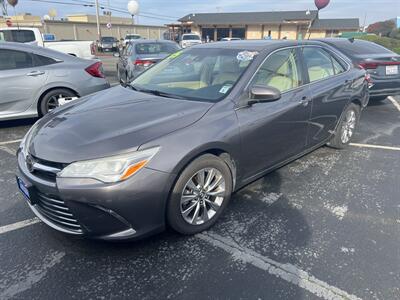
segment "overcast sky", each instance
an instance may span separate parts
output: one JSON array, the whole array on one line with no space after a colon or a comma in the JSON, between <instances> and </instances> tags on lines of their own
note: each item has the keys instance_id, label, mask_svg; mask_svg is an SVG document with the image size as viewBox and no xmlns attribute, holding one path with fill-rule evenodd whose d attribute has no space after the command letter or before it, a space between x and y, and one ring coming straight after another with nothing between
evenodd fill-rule
<instances>
[{"instance_id":1,"label":"overcast sky","mask_svg":"<svg viewBox=\"0 0 400 300\"><path fill-rule=\"evenodd\" d=\"M160 15L162 19L150 18L141 16L139 20L140 24L162 24L169 23L189 13L212 12L268 11L291 10L299 10L314 9L314 0L139 0L142 14L148 13ZM390 19L400 15L400 0L331 0L330 5L321 12L321 18L347 18L356 17L360 18L360 23L363 24L365 16L367 25L373 22ZM83 13L95 14L95 9L89 7L55 4L36 2L29 0L20 0L16 8L18 12L29 12L33 14L42 16L47 14L49 8L55 7L58 12L58 17L63 17L69 14L78 13ZM105 7L109 1L110 6L125 10L128 2L127 0L99 0ZM83 3L90 3L95 0L53 0L54 2ZM113 12L115 16L130 16L127 14ZM13 10L9 7L9 14L13 15ZM165 19L164 15L170 17Z\"/></svg>"}]
</instances>

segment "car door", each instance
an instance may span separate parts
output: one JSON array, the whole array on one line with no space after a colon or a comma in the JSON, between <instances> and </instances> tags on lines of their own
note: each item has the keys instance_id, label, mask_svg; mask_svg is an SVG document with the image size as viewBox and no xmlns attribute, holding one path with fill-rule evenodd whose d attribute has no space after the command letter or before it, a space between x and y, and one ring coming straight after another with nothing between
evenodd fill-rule
<instances>
[{"instance_id":1,"label":"car door","mask_svg":"<svg viewBox=\"0 0 400 300\"><path fill-rule=\"evenodd\" d=\"M311 147L326 142L329 137L334 133L337 123L340 118L346 104L352 96L352 83L347 72L346 72L349 67L346 63L333 53L318 46L304 46L302 50L303 61L306 72L305 76L308 77L310 92L312 96L312 109L310 121L309 138L309 146Z\"/></svg>"},{"instance_id":2,"label":"car door","mask_svg":"<svg viewBox=\"0 0 400 300\"><path fill-rule=\"evenodd\" d=\"M35 96L44 84L46 81L47 76L46 72L40 67L35 66L32 54L27 52L4 48L0 50L0 89L1 93L0 100L0 115L20 113L26 111L32 104L36 100Z\"/></svg>"},{"instance_id":3,"label":"car door","mask_svg":"<svg viewBox=\"0 0 400 300\"><path fill-rule=\"evenodd\" d=\"M249 92L252 86L261 85L275 87L282 93L281 99L275 102L261 103L250 106L243 106L236 111L240 126L242 147L242 159L246 178L250 178L304 151L307 143L308 123L311 111L309 88L303 85L303 78L302 65L299 60L299 51L296 47L277 51L270 55L264 62L256 73L245 92L245 97L249 100Z\"/></svg>"}]
</instances>

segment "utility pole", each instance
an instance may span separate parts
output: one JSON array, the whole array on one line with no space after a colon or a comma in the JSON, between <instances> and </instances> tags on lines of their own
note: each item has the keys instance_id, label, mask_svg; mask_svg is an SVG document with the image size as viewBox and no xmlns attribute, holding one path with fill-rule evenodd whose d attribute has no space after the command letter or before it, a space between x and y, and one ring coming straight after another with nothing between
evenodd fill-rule
<instances>
[{"instance_id":1,"label":"utility pole","mask_svg":"<svg viewBox=\"0 0 400 300\"><path fill-rule=\"evenodd\" d=\"M97 29L99 43L101 40L101 31L100 24L99 7L99 1L97 0L95 1L96 9L96 15Z\"/></svg>"},{"instance_id":2,"label":"utility pole","mask_svg":"<svg viewBox=\"0 0 400 300\"><path fill-rule=\"evenodd\" d=\"M7 16L8 15L7 10L7 4L5 0L0 0L0 5L2 10L2 14L3 16Z\"/></svg>"}]
</instances>

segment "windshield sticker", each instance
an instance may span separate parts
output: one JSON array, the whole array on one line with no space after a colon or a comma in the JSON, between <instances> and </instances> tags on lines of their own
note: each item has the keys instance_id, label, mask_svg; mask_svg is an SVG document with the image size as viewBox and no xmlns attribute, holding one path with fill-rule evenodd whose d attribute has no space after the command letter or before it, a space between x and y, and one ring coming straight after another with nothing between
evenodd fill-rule
<instances>
[{"instance_id":1,"label":"windshield sticker","mask_svg":"<svg viewBox=\"0 0 400 300\"><path fill-rule=\"evenodd\" d=\"M183 52L184 51L179 51L175 53L174 53L169 56L170 59L174 59L180 56Z\"/></svg>"},{"instance_id":2,"label":"windshield sticker","mask_svg":"<svg viewBox=\"0 0 400 300\"><path fill-rule=\"evenodd\" d=\"M258 55L260 53L256 51L252 52L248 51L244 51L237 54L237 60L242 62L245 61L250 61L254 59L254 57Z\"/></svg>"},{"instance_id":3,"label":"windshield sticker","mask_svg":"<svg viewBox=\"0 0 400 300\"><path fill-rule=\"evenodd\" d=\"M225 94L231 89L232 85L226 85L224 86L220 89L219 93L224 94Z\"/></svg>"}]
</instances>

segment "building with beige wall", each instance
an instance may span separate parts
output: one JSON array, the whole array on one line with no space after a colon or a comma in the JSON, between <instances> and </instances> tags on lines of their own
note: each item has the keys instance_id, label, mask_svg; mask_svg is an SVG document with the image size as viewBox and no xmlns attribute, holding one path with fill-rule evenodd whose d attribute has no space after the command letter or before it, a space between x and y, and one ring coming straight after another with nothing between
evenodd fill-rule
<instances>
[{"instance_id":1,"label":"building with beige wall","mask_svg":"<svg viewBox=\"0 0 400 300\"><path fill-rule=\"evenodd\" d=\"M33 16L28 14L18 16L6 17L12 21L13 27L19 26L22 27L34 27L39 28L42 33L50 33L55 35L58 40L98 40L96 17L92 15L82 14L71 15L62 20L41 20L41 18L37 16ZM142 25L132 24L132 19L130 18L111 17L105 16L101 16L100 20L101 36L112 36L119 39L133 33L138 34L147 39L158 39L162 38L167 28L163 26ZM6 18L0 18L0 27L6 27ZM107 22L112 24L111 29L107 28Z\"/></svg>"},{"instance_id":2,"label":"building with beige wall","mask_svg":"<svg viewBox=\"0 0 400 300\"><path fill-rule=\"evenodd\" d=\"M301 39L306 37L308 28L312 22L310 33L311 38L331 37L339 34L343 32L359 31L359 19L320 19L317 11L279 11L275 12L255 12L233 13L208 13L190 14L180 19L179 30L183 33L195 32L201 35L203 40L207 40L207 36L211 40L219 40L225 37L237 37L243 39L262 39L268 37L275 39ZM173 25L174 29L178 25Z\"/></svg>"}]
</instances>

